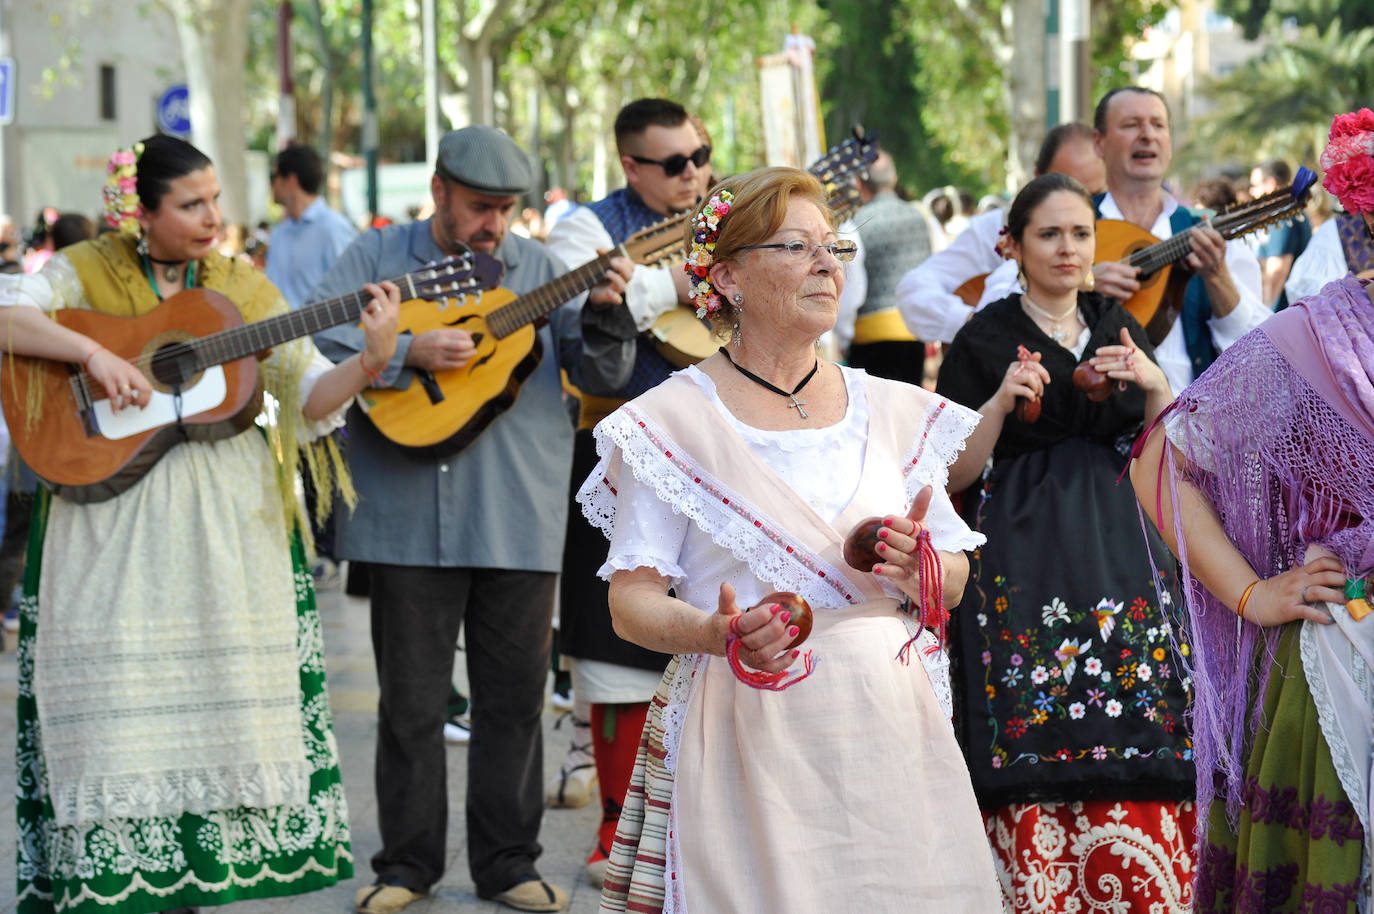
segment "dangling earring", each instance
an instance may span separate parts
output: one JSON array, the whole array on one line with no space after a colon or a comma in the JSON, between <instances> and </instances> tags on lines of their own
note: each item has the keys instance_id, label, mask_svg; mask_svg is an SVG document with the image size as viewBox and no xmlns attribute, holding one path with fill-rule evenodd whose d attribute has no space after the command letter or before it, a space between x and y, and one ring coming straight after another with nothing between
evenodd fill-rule
<instances>
[{"instance_id":1,"label":"dangling earring","mask_svg":"<svg viewBox=\"0 0 1374 914\"><path fill-rule=\"evenodd\" d=\"M1088 292L1094 291L1095 287L1095 274L1090 268L1085 277L1083 285L1083 289Z\"/></svg>"},{"instance_id":2,"label":"dangling earring","mask_svg":"<svg viewBox=\"0 0 1374 914\"><path fill-rule=\"evenodd\" d=\"M147 237L144 235L140 235L136 244L136 248L139 255L144 258L149 258L149 247Z\"/></svg>"},{"instance_id":3,"label":"dangling earring","mask_svg":"<svg viewBox=\"0 0 1374 914\"><path fill-rule=\"evenodd\" d=\"M735 293L732 298L732 301L736 307L737 314L733 329L732 345L738 347L741 342L741 336L739 315L742 311L743 296L739 293Z\"/></svg>"},{"instance_id":4,"label":"dangling earring","mask_svg":"<svg viewBox=\"0 0 1374 914\"><path fill-rule=\"evenodd\" d=\"M1017 279L1023 291L1028 291L1028 285L1022 262L1017 261L1018 268Z\"/></svg>"}]
</instances>

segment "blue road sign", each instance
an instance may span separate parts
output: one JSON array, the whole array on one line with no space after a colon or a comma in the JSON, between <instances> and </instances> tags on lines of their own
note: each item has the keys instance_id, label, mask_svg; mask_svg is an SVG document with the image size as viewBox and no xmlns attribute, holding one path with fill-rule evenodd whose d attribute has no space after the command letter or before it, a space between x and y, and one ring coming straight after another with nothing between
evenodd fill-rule
<instances>
[{"instance_id":1,"label":"blue road sign","mask_svg":"<svg viewBox=\"0 0 1374 914\"><path fill-rule=\"evenodd\" d=\"M0 59L0 125L7 125L13 123L15 111L15 81L16 67L13 58L5 57Z\"/></svg>"},{"instance_id":2,"label":"blue road sign","mask_svg":"<svg viewBox=\"0 0 1374 914\"><path fill-rule=\"evenodd\" d=\"M168 88L159 98L156 117L159 128L166 133L185 139L190 136L191 128L188 90L186 84L178 84Z\"/></svg>"}]
</instances>

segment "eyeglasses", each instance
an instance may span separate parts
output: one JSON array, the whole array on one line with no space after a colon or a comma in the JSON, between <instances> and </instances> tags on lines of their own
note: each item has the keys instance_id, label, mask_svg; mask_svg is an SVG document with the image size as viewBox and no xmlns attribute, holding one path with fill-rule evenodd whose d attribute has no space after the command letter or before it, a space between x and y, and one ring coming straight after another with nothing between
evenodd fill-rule
<instances>
[{"instance_id":1,"label":"eyeglasses","mask_svg":"<svg viewBox=\"0 0 1374 914\"><path fill-rule=\"evenodd\" d=\"M785 251L790 258L795 260L803 258L814 259L819 256L821 251L825 251L840 262L850 262L855 258L857 251L857 242L845 240L814 245L801 240L784 242L743 246L738 250L758 250L775 249Z\"/></svg>"},{"instance_id":2,"label":"eyeglasses","mask_svg":"<svg viewBox=\"0 0 1374 914\"><path fill-rule=\"evenodd\" d=\"M711 146L703 144L689 156L675 154L659 160L633 155L628 156L635 162L660 166L667 177L675 177L683 173L689 161L699 169L709 163L711 155Z\"/></svg>"}]
</instances>

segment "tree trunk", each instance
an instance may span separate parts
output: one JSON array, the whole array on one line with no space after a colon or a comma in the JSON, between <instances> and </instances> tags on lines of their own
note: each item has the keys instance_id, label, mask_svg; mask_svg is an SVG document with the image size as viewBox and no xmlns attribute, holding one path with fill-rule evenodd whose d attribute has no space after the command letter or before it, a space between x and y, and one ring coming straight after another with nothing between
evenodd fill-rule
<instances>
[{"instance_id":1,"label":"tree trunk","mask_svg":"<svg viewBox=\"0 0 1374 914\"><path fill-rule=\"evenodd\" d=\"M247 14L250 0L165 0L176 21L188 86L193 143L213 161L222 191L221 204L226 225L245 224L248 213L245 163L244 104L244 62L247 58Z\"/></svg>"},{"instance_id":2,"label":"tree trunk","mask_svg":"<svg viewBox=\"0 0 1374 914\"><path fill-rule=\"evenodd\" d=\"M1032 178L1036 153L1045 131L1045 0L1011 0L1007 8L1010 12L1007 34L1011 37L1011 52L1007 67L1007 99L1011 133L1008 144L1008 189L1014 192Z\"/></svg>"}]
</instances>

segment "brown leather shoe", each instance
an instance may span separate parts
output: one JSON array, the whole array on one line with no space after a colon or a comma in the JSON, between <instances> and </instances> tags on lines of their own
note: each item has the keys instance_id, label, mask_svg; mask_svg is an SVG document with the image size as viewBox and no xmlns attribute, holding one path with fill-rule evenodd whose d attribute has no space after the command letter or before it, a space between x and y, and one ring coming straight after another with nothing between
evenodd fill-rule
<instances>
[{"instance_id":1,"label":"brown leather shoe","mask_svg":"<svg viewBox=\"0 0 1374 914\"><path fill-rule=\"evenodd\" d=\"M492 899L516 910L534 912L555 912L563 910L568 905L568 895L561 889L538 879L532 879L517 884L493 897Z\"/></svg>"}]
</instances>

